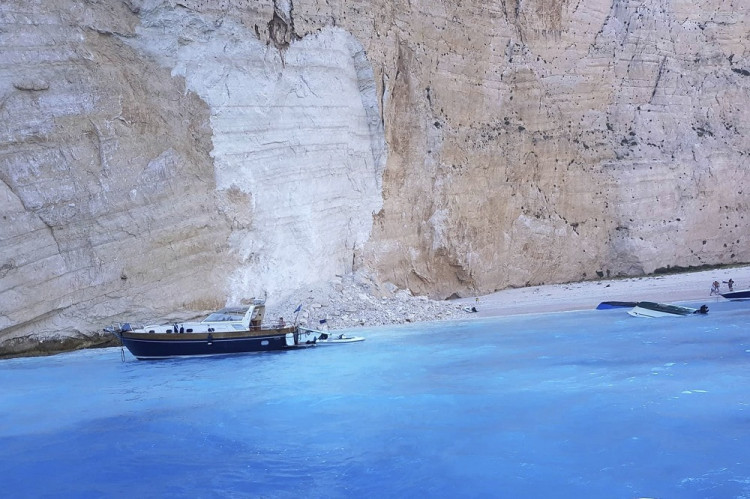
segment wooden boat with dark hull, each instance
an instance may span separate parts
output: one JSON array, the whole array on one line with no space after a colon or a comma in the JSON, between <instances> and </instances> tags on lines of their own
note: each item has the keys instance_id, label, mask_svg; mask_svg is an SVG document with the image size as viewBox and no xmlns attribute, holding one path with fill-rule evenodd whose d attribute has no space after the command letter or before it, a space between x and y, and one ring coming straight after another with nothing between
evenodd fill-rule
<instances>
[{"instance_id":1,"label":"wooden boat with dark hull","mask_svg":"<svg viewBox=\"0 0 750 499\"><path fill-rule=\"evenodd\" d=\"M185 322L156 325L148 325L134 328L129 324L121 324L105 329L118 336L124 346L138 359L161 359L179 357L222 355L279 350L295 348L306 345L300 343L298 327L279 324L263 325L265 306L261 300L254 300L252 305L226 308L213 313L200 322Z\"/></svg>"},{"instance_id":2,"label":"wooden boat with dark hull","mask_svg":"<svg viewBox=\"0 0 750 499\"><path fill-rule=\"evenodd\" d=\"M176 357L191 356L221 355L278 350L295 347L296 328L291 327L283 329L255 331L200 333L146 333L135 331L123 331L118 334L124 346L138 359L160 359Z\"/></svg>"}]
</instances>

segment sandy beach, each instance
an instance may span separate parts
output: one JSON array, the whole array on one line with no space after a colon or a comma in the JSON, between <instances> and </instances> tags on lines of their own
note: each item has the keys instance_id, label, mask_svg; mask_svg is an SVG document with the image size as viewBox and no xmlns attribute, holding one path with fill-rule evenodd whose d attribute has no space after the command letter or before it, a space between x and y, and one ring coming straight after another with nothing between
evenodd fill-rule
<instances>
[{"instance_id":1,"label":"sandy beach","mask_svg":"<svg viewBox=\"0 0 750 499\"><path fill-rule=\"evenodd\" d=\"M472 315L476 317L485 317L594 309L601 301L653 301L665 303L696 302L710 306L711 302L724 301L723 297L710 294L711 283L718 280L721 285L720 292L729 292L726 280L734 279L734 290L750 289L750 266L746 266L693 272L634 278L610 279L567 284L547 285L505 290L487 295L460 300L463 306L475 306L478 312Z\"/></svg>"}]
</instances>

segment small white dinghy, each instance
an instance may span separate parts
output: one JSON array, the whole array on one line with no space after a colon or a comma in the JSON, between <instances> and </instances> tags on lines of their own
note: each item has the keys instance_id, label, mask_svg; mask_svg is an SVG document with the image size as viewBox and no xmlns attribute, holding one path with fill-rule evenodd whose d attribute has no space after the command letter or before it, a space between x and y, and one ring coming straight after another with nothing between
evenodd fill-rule
<instances>
[{"instance_id":1,"label":"small white dinghy","mask_svg":"<svg viewBox=\"0 0 750 499\"><path fill-rule=\"evenodd\" d=\"M307 343L312 343L318 346L360 342L365 340L365 337L351 336L341 333L337 334L326 331L322 331L300 327L301 333L303 333L307 339Z\"/></svg>"},{"instance_id":2,"label":"small white dinghy","mask_svg":"<svg viewBox=\"0 0 750 499\"><path fill-rule=\"evenodd\" d=\"M364 341L366 339L364 337L354 336L348 336L344 334L338 334L324 333L317 337L316 345L327 345L345 343L351 343Z\"/></svg>"}]
</instances>

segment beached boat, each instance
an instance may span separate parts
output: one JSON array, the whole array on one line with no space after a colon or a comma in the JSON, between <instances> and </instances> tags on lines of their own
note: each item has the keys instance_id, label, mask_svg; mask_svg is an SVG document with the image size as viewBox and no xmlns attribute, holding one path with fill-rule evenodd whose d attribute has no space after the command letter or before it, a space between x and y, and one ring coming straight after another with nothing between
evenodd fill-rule
<instances>
[{"instance_id":1,"label":"beached boat","mask_svg":"<svg viewBox=\"0 0 750 499\"><path fill-rule=\"evenodd\" d=\"M341 333L332 333L329 331L324 331L301 327L300 328L300 338L304 339L307 344L311 343L319 346L340 344L360 342L365 340L365 337L355 336L351 336Z\"/></svg>"},{"instance_id":2,"label":"beached boat","mask_svg":"<svg viewBox=\"0 0 750 499\"><path fill-rule=\"evenodd\" d=\"M725 293L721 293L721 296L727 299L732 300L750 300L750 289L743 290L733 291Z\"/></svg>"},{"instance_id":3,"label":"beached boat","mask_svg":"<svg viewBox=\"0 0 750 499\"><path fill-rule=\"evenodd\" d=\"M637 302L621 301L606 301L601 303L595 308L598 310L602 310L616 308L631 308L636 306Z\"/></svg>"},{"instance_id":4,"label":"beached boat","mask_svg":"<svg viewBox=\"0 0 750 499\"><path fill-rule=\"evenodd\" d=\"M632 316L639 317L670 317L689 316L695 314L708 314L708 307L704 304L698 309L688 307L650 302L638 302L633 309L627 312Z\"/></svg>"},{"instance_id":5,"label":"beached boat","mask_svg":"<svg viewBox=\"0 0 750 499\"><path fill-rule=\"evenodd\" d=\"M115 333L125 347L138 359L160 359L176 357L220 355L290 349L305 345L299 338L298 326L287 326L279 323L264 325L263 320L266 306L262 300L254 300L251 305L225 308L212 313L200 322L182 322L134 327L129 324L118 324L104 330Z\"/></svg>"}]
</instances>

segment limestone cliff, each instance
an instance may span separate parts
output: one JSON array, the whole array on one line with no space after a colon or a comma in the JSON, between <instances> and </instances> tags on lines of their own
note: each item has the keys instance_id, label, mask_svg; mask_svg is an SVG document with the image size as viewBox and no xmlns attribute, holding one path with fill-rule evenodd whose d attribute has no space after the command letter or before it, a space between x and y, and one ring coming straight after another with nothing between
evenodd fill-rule
<instances>
[{"instance_id":1,"label":"limestone cliff","mask_svg":"<svg viewBox=\"0 0 750 499\"><path fill-rule=\"evenodd\" d=\"M640 275L665 266L696 266L750 261L748 210L750 109L750 21L747 7L739 0L663 0L339 1L159 0L32 1L8 0L0 6L0 350L22 353L45 338L86 336L110 321L184 316L253 296L281 299L296 289L315 287L358 269L373 271L380 282L439 298L524 285L589 279L601 275Z\"/></svg>"}]
</instances>

